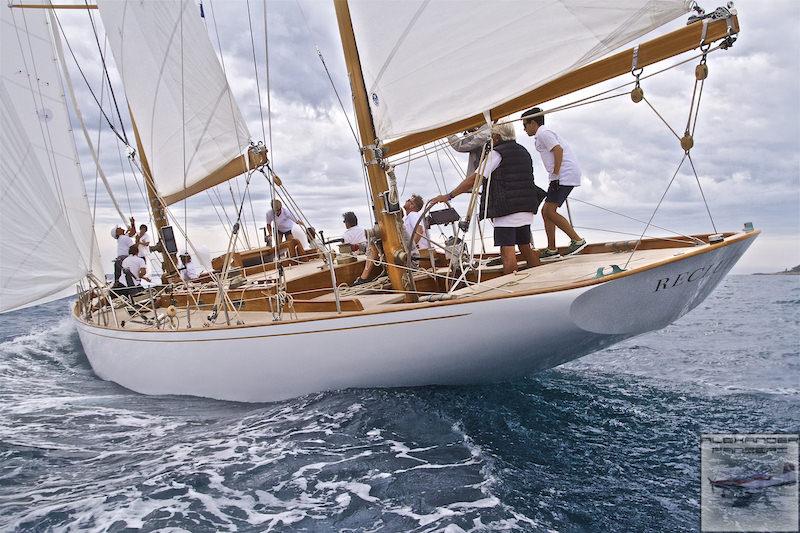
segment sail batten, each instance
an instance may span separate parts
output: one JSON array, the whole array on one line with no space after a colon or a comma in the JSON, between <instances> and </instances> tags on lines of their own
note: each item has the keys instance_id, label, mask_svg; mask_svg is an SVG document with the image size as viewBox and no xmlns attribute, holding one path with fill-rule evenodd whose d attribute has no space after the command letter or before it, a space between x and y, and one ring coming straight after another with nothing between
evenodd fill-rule
<instances>
[{"instance_id":1,"label":"sail batten","mask_svg":"<svg viewBox=\"0 0 800 533\"><path fill-rule=\"evenodd\" d=\"M204 190L197 185L248 151L250 135L241 112L233 99L229 86L193 0L152 0L148 2L105 0L97 3L107 33L115 63L122 79L131 112L137 123L145 155L150 165L154 182L159 195L174 202Z\"/></svg>"},{"instance_id":2,"label":"sail batten","mask_svg":"<svg viewBox=\"0 0 800 533\"><path fill-rule=\"evenodd\" d=\"M385 141L445 126L494 108L570 71L583 66L687 12L691 3L683 0L512 0L500 2L484 2L480 0L456 0L448 2L351 0L349 4L366 84L370 93L370 106L379 138ZM390 20L392 24L375 24L376 20Z\"/></svg>"}]
</instances>

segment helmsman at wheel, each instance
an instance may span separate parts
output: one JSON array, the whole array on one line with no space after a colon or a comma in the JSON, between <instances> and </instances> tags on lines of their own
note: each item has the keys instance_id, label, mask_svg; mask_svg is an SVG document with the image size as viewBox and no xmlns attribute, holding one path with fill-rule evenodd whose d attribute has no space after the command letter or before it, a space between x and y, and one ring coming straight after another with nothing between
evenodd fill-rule
<instances>
[{"instance_id":1,"label":"helmsman at wheel","mask_svg":"<svg viewBox=\"0 0 800 533\"><path fill-rule=\"evenodd\" d=\"M525 148L516 142L513 124L500 124L492 126L492 139L494 147L488 154L486 163L475 172L464 180L448 194L435 197L431 200L434 204L451 200L458 195L472 190L476 179L482 179L482 187L479 218L491 218L494 226L494 244L500 247L504 274L509 274L517 270L516 245L529 267L540 265L539 258L532 246L531 226L540 201L540 193L534 182L532 162L531 156Z\"/></svg>"}]
</instances>

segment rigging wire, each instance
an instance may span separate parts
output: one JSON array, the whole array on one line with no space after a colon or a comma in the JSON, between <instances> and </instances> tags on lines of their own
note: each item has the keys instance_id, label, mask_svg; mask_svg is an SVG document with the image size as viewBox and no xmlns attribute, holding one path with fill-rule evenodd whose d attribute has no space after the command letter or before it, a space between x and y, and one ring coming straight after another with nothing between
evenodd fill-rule
<instances>
[{"instance_id":1,"label":"rigging wire","mask_svg":"<svg viewBox=\"0 0 800 533\"><path fill-rule=\"evenodd\" d=\"M126 145L130 145L119 108L109 75L105 59L105 55L101 47L97 31L92 12L88 7L89 5L88 0L84 0L87 7L87 13L89 17L100 57L104 75L109 87L109 89L114 105Z\"/></svg>"},{"instance_id":2,"label":"rigging wire","mask_svg":"<svg viewBox=\"0 0 800 533\"><path fill-rule=\"evenodd\" d=\"M664 199L667 193L671 187L680 170L688 155L688 151L684 153L684 154L674 173L649 219L636 244L623 267L623 271L627 267L636 251L641 243L647 230L650 227L651 223Z\"/></svg>"},{"instance_id":3,"label":"rigging wire","mask_svg":"<svg viewBox=\"0 0 800 533\"><path fill-rule=\"evenodd\" d=\"M373 207L373 201L369 187L367 171L363 159L363 154L360 139L357 133L358 125L351 122L350 117L347 112L335 83L325 61L324 57L318 44L314 42L314 46L332 89L338 102L343 115L353 136L355 142L359 152L360 164L365 191L365 196L367 203L370 226L374 226ZM300 0L294 0L300 12L309 36L314 41L313 35L305 13L300 3Z\"/></svg>"},{"instance_id":4,"label":"rigging wire","mask_svg":"<svg viewBox=\"0 0 800 533\"><path fill-rule=\"evenodd\" d=\"M52 10L58 24L59 30L63 37L72 58L86 86L93 98L106 122L114 133L128 148L132 148L127 140L126 136L120 135L119 131L114 126L112 121L105 112L93 89L80 65L61 24L60 20L54 10ZM12 18L13 16L13 9L12 11Z\"/></svg>"}]
</instances>

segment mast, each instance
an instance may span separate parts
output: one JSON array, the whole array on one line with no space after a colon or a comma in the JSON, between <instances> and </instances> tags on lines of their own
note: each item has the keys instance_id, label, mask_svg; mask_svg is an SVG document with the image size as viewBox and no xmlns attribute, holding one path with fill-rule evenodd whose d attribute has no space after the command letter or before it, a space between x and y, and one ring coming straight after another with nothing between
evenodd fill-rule
<instances>
[{"instance_id":1,"label":"mast","mask_svg":"<svg viewBox=\"0 0 800 533\"><path fill-rule=\"evenodd\" d=\"M165 208L161 201L157 192L150 168L133 114L129 108L129 113L143 173L155 231L159 238L158 246L162 256L162 282L166 283L177 278L177 273L176 268L177 262L177 258L176 254L170 254L163 245L162 229L169 224Z\"/></svg>"},{"instance_id":2,"label":"mast","mask_svg":"<svg viewBox=\"0 0 800 533\"><path fill-rule=\"evenodd\" d=\"M402 237L402 213L397 196L396 183L390 188L386 170L381 166L382 152L377 145L378 141L370 109L347 0L333 0L346 64L350 81L361 144L363 161L367 169L370 190L373 201L373 210L381 231L382 243L392 289L405 292L405 301L410 302L416 301L416 295L410 292L413 288L413 280L410 272L398 266L406 264L407 254ZM390 206L388 199L393 195L397 200L397 206Z\"/></svg>"}]
</instances>

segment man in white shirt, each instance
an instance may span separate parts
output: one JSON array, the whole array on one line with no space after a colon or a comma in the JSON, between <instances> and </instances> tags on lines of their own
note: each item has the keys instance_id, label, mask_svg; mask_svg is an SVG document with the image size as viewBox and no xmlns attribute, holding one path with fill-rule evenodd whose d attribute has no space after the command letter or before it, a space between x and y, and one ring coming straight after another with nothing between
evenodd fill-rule
<instances>
[{"instance_id":1,"label":"man in white shirt","mask_svg":"<svg viewBox=\"0 0 800 533\"><path fill-rule=\"evenodd\" d=\"M184 281L189 282L195 280L199 277L200 273L197 268L194 262L192 262L190 254L187 252L185 252L179 256L182 263L182 267L180 269L181 277Z\"/></svg>"},{"instance_id":2,"label":"man in white shirt","mask_svg":"<svg viewBox=\"0 0 800 533\"><path fill-rule=\"evenodd\" d=\"M134 243L133 235L135 234L135 222L132 216L130 219L130 225L126 230L118 225L113 228L111 232L112 237L117 241L117 249L116 256L113 262L114 266L114 284L119 285L119 279L122 273L122 263L129 253L129 249Z\"/></svg>"},{"instance_id":3,"label":"man in white shirt","mask_svg":"<svg viewBox=\"0 0 800 533\"><path fill-rule=\"evenodd\" d=\"M410 239L413 233L413 252L430 249L430 243L426 226L424 220L418 223L421 216L421 211L424 206L424 202L421 196L417 194L413 194L405 203L403 208L406 214L403 222L406 234L406 238Z\"/></svg>"},{"instance_id":4,"label":"man in white shirt","mask_svg":"<svg viewBox=\"0 0 800 533\"><path fill-rule=\"evenodd\" d=\"M119 283L129 288L140 287L142 279L150 281L146 274L146 264L144 259L138 255L139 251L138 246L134 244L130 247L128 256L122 261L122 274L118 280Z\"/></svg>"},{"instance_id":5,"label":"man in white shirt","mask_svg":"<svg viewBox=\"0 0 800 533\"><path fill-rule=\"evenodd\" d=\"M304 227L303 222L292 212L287 208L283 206L281 200L275 199L272 204L272 208L266 213L266 226L269 238L272 238L273 230L273 222L275 222L278 234L273 245L278 246L285 239L292 239L292 229L296 223Z\"/></svg>"},{"instance_id":6,"label":"man in white shirt","mask_svg":"<svg viewBox=\"0 0 800 533\"><path fill-rule=\"evenodd\" d=\"M371 277L372 270L379 257L379 252L375 244L368 241L365 230L359 226L357 216L352 212L347 212L343 214L343 222L346 228L343 238L344 243L350 245L351 249L354 253L361 252L366 252L366 261L361 275L350 285L354 287L368 282L378 277L383 273L383 268L376 276Z\"/></svg>"},{"instance_id":7,"label":"man in white shirt","mask_svg":"<svg viewBox=\"0 0 800 533\"><path fill-rule=\"evenodd\" d=\"M494 245L500 247L504 274L509 274L517 270L516 245L529 267L537 266L541 263L532 245L531 225L540 202L540 191L534 182L531 156L526 149L516 142L513 124L501 124L492 126L492 139L494 147L489 153L484 166L468 177L449 193L435 197L430 201L434 204L451 200L457 195L472 191L476 179L481 179L483 183L480 206L479 218L491 218L494 226Z\"/></svg>"},{"instance_id":8,"label":"man in white shirt","mask_svg":"<svg viewBox=\"0 0 800 533\"><path fill-rule=\"evenodd\" d=\"M559 228L570 237L571 241L564 255L575 255L586 247L587 243L576 232L568 220L556 211L563 204L574 187L580 186L581 170L571 149L554 131L544 127L544 114L540 108L532 108L522 114L524 128L527 134L535 137L535 146L549 175L550 182L542 213L548 244L546 250L540 252L540 259L545 262L561 258L555 244L555 227Z\"/></svg>"},{"instance_id":9,"label":"man in white shirt","mask_svg":"<svg viewBox=\"0 0 800 533\"><path fill-rule=\"evenodd\" d=\"M365 229L358 225L358 219L354 212L347 212L343 214L343 222L346 228L342 238L345 244L350 244L353 252L366 251L367 239Z\"/></svg>"},{"instance_id":10,"label":"man in white shirt","mask_svg":"<svg viewBox=\"0 0 800 533\"><path fill-rule=\"evenodd\" d=\"M148 227L144 224L142 224L139 229L139 232L137 236L136 242L138 246L138 256L146 261L150 251L150 247L151 241L150 236L148 232Z\"/></svg>"}]
</instances>

